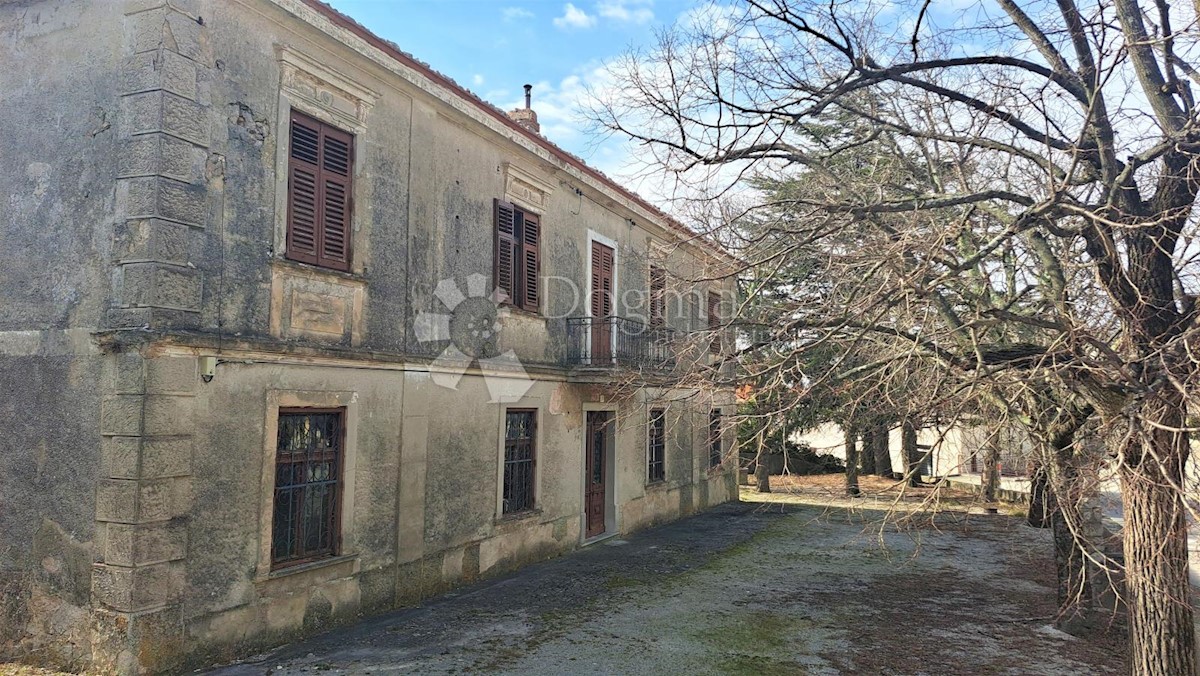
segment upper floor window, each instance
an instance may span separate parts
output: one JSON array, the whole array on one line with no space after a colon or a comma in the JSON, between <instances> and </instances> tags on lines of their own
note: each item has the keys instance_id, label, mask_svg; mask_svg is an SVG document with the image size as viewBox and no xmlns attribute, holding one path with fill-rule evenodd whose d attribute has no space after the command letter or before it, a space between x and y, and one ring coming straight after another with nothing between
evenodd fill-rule
<instances>
[{"instance_id":1,"label":"upper floor window","mask_svg":"<svg viewBox=\"0 0 1200 676\"><path fill-rule=\"evenodd\" d=\"M536 445L536 409L507 409L505 421L504 461L502 497L502 515L528 511L534 508L534 496Z\"/></svg>"},{"instance_id":2,"label":"upper floor window","mask_svg":"<svg viewBox=\"0 0 1200 676\"><path fill-rule=\"evenodd\" d=\"M350 270L350 237L352 201L353 135L294 110L290 119L290 139L288 167L288 208L286 256L290 259L342 271Z\"/></svg>"},{"instance_id":3,"label":"upper floor window","mask_svg":"<svg viewBox=\"0 0 1200 676\"><path fill-rule=\"evenodd\" d=\"M666 443L665 426L665 413L664 409L659 408L650 410L648 430L648 482L658 482L665 480L665 447Z\"/></svg>"},{"instance_id":4,"label":"upper floor window","mask_svg":"<svg viewBox=\"0 0 1200 676\"><path fill-rule=\"evenodd\" d=\"M533 312L539 312L540 290L539 274L540 268L540 221L537 215L525 211L509 202L495 200L495 244L494 275L495 287L503 292L511 305Z\"/></svg>"},{"instance_id":5,"label":"upper floor window","mask_svg":"<svg viewBox=\"0 0 1200 676\"><path fill-rule=\"evenodd\" d=\"M279 412L276 453L271 560L274 568L336 555L340 544L340 511L344 433L344 409L284 409Z\"/></svg>"},{"instance_id":6,"label":"upper floor window","mask_svg":"<svg viewBox=\"0 0 1200 676\"><path fill-rule=\"evenodd\" d=\"M654 327L661 327L665 325L666 283L666 274L665 269L651 265L649 273L649 324Z\"/></svg>"},{"instance_id":7,"label":"upper floor window","mask_svg":"<svg viewBox=\"0 0 1200 676\"><path fill-rule=\"evenodd\" d=\"M721 325L720 308L720 296L718 292L709 291L707 297L707 315L708 329L713 332L713 336L710 346L710 352L716 354L721 352L721 340L720 329Z\"/></svg>"}]
</instances>

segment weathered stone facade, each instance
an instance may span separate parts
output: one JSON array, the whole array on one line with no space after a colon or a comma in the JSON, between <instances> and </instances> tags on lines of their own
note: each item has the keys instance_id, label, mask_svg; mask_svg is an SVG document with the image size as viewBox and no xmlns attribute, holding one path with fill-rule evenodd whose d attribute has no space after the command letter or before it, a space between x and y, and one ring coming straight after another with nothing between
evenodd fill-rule
<instances>
[{"instance_id":1,"label":"weathered stone facade","mask_svg":"<svg viewBox=\"0 0 1200 676\"><path fill-rule=\"evenodd\" d=\"M89 4L64 0L0 5L2 84L0 191L11 197L0 227L0 409L9 430L0 462L0 658L129 673L163 672L243 654L359 616L418 601L449 587L579 547L589 541L584 532L584 433L587 410L611 411L615 420L604 517L607 535L628 532L737 497L732 464L709 467L709 411L734 404L729 391L675 391L603 368L569 366L567 318L589 314L578 290L587 289L591 241L609 242L617 253L614 283L619 291L645 290L652 254L686 278L722 263L721 252L688 238L655 210L438 75L317 2L302 0L131 0ZM421 333L422 312L446 312L446 284L464 289L493 274L493 201L499 197L541 216L541 312L500 308L500 328L484 355L512 354L531 380L526 391L504 393L519 378L470 365L456 373L437 359L448 343ZM346 430L337 555L282 570L272 567L271 539L277 422L281 408L344 410ZM355 135L351 269L341 273L286 259L288 118L293 109ZM536 509L514 517L501 512L506 409L534 409L537 418ZM646 482L647 414L651 405L668 410L665 482ZM699 300L673 321L682 332L703 319ZM634 296L617 293L616 315L636 312ZM725 433L725 455L734 454L732 433Z\"/></svg>"}]
</instances>

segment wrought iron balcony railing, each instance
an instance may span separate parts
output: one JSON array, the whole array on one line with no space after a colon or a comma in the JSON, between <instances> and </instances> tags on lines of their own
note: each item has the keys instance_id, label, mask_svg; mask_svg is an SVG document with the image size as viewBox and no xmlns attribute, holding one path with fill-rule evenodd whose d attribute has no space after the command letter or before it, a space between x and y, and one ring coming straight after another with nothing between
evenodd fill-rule
<instances>
[{"instance_id":1,"label":"wrought iron balcony railing","mask_svg":"<svg viewBox=\"0 0 1200 676\"><path fill-rule=\"evenodd\" d=\"M656 327L634 320L614 316L604 318L580 317L566 318L567 338L566 362L568 366L576 366L600 368L627 367L661 370L674 368L676 355L676 332L664 327Z\"/></svg>"}]
</instances>

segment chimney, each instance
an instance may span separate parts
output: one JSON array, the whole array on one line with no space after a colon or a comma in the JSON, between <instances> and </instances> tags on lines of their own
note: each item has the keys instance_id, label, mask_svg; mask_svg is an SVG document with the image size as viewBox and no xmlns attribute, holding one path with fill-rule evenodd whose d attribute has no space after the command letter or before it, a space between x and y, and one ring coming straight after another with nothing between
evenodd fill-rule
<instances>
[{"instance_id":1,"label":"chimney","mask_svg":"<svg viewBox=\"0 0 1200 676\"><path fill-rule=\"evenodd\" d=\"M540 133L540 126L537 120L537 116L535 111L531 109L531 96L532 84L524 84L525 98L525 105L524 109L516 109L508 113L509 117L523 127L535 133Z\"/></svg>"}]
</instances>

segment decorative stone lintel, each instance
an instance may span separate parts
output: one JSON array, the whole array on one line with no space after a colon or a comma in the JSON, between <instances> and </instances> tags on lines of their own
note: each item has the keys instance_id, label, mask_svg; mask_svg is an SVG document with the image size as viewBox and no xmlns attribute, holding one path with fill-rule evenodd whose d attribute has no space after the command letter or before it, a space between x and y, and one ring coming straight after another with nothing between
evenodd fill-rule
<instances>
[{"instance_id":1,"label":"decorative stone lintel","mask_svg":"<svg viewBox=\"0 0 1200 676\"><path fill-rule=\"evenodd\" d=\"M507 162L504 164L505 182L505 198L517 205L540 214L544 214L554 187L514 164Z\"/></svg>"},{"instance_id":2,"label":"decorative stone lintel","mask_svg":"<svg viewBox=\"0 0 1200 676\"><path fill-rule=\"evenodd\" d=\"M293 101L301 103L304 110L348 131L359 134L366 130L366 118L369 110L379 98L380 94L345 74L317 61L287 45L279 45L277 50L281 74L281 92Z\"/></svg>"}]
</instances>

